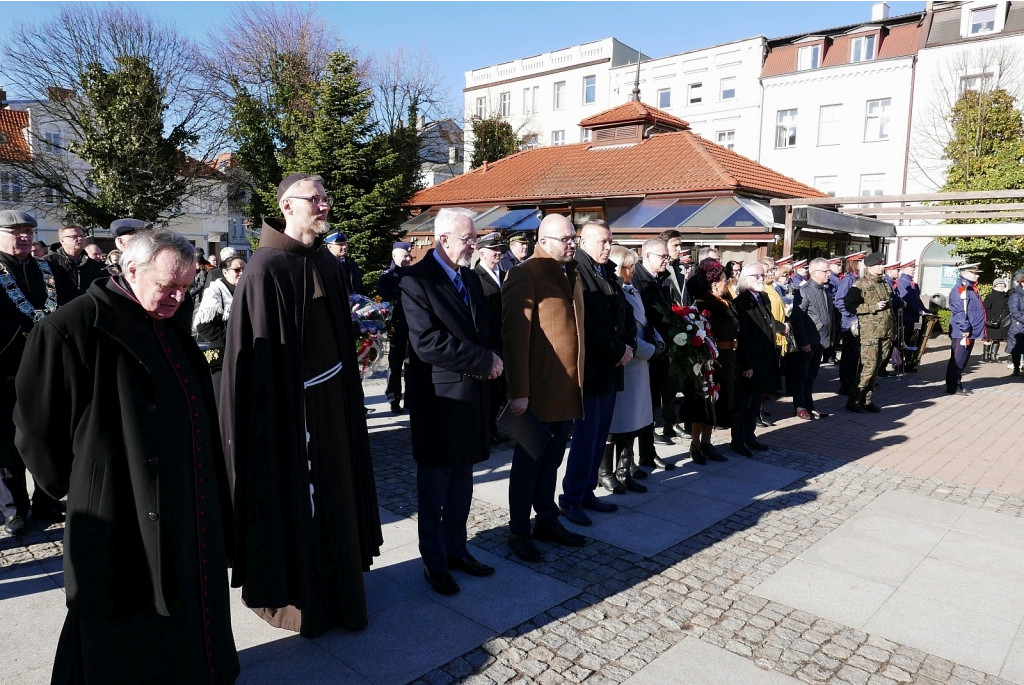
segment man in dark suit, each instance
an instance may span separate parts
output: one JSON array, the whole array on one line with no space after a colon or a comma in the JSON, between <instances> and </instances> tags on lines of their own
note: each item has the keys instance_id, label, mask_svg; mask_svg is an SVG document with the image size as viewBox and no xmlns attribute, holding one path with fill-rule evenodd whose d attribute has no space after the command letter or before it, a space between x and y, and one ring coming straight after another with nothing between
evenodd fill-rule
<instances>
[{"instance_id":1,"label":"man in dark suit","mask_svg":"<svg viewBox=\"0 0 1024 685\"><path fill-rule=\"evenodd\" d=\"M775 345L775 334L786 335L788 325L777 322L771 313L765 291L765 269L759 262L746 265L742 270L738 284L739 292L734 302L738 314L739 326L737 341L737 394L735 418L732 425L732 451L744 456L752 456L751 450L765 450L769 447L757 440L754 433L758 411L765 392L775 389L781 381L778 355Z\"/></svg>"},{"instance_id":2,"label":"man in dark suit","mask_svg":"<svg viewBox=\"0 0 1024 685\"><path fill-rule=\"evenodd\" d=\"M349 248L346 234L341 231L336 231L327 235L324 242L328 250L337 260L342 269L344 282L348 288L350 294L363 294L362 273L357 263L349 254Z\"/></svg>"},{"instance_id":3,"label":"man in dark suit","mask_svg":"<svg viewBox=\"0 0 1024 685\"><path fill-rule=\"evenodd\" d=\"M605 447L617 392L624 388L624 367L632 359L636 343L635 318L626 311L628 305L608 263L612 242L612 234L606 223L598 220L586 223L580 230L580 245L575 254L578 275L583 288L585 362L583 378L584 417L574 420L574 427L559 504L562 515L573 524L588 526L592 521L583 509L606 513L615 512L617 505L599 500L594 493L598 481L597 472Z\"/></svg>"},{"instance_id":4,"label":"man in dark suit","mask_svg":"<svg viewBox=\"0 0 1024 685\"><path fill-rule=\"evenodd\" d=\"M506 272L501 266L502 256L507 249L507 244L501 238L500 233L494 232L481 239L478 245L479 260L474 270L480 279L490 315L490 325L489 338L500 357L501 354L501 288ZM504 374L490 382L491 409L490 414L491 420L490 424L492 443L505 442L509 439L499 433L496 420L501 408L504 404L507 396L507 385Z\"/></svg>"},{"instance_id":5,"label":"man in dark suit","mask_svg":"<svg viewBox=\"0 0 1024 685\"><path fill-rule=\"evenodd\" d=\"M469 266L477 236L470 210L444 207L434 220L436 247L401 278L402 303L409 332L409 363L406 379L414 458L417 464L418 520L419 546L426 578L436 592L450 596L460 590L450 571L455 568L475 576L492 575L494 568L476 561L467 549L467 523L472 496L474 464L488 459L490 445L489 414L489 381L499 377L504 367L489 338L489 313L479 278Z\"/></svg>"},{"instance_id":6,"label":"man in dark suit","mask_svg":"<svg viewBox=\"0 0 1024 685\"><path fill-rule=\"evenodd\" d=\"M381 298L392 305L392 312L389 333L389 346L388 357L389 373L385 393L386 398L389 402L392 413L398 414L402 413L402 370L407 355L408 341L408 332L401 305L400 281L412 261L411 256L412 242L397 242L393 244L391 265L380 276L378 282L378 293Z\"/></svg>"}]
</instances>

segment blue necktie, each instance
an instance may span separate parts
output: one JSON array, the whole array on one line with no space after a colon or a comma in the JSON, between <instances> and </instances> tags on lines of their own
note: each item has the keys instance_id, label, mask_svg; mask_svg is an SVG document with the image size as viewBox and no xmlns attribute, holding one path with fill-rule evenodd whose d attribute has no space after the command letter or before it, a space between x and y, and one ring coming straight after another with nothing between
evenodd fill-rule
<instances>
[{"instance_id":1,"label":"blue necktie","mask_svg":"<svg viewBox=\"0 0 1024 685\"><path fill-rule=\"evenodd\" d=\"M460 275L457 271L453 280L455 286L465 305L469 306L469 297L468 292L465 287Z\"/></svg>"}]
</instances>

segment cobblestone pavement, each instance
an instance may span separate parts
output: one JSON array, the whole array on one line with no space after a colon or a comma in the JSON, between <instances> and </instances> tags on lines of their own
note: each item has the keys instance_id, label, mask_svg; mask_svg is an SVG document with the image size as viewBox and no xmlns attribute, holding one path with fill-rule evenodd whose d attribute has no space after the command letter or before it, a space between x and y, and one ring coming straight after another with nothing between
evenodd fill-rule
<instances>
[{"instance_id":1,"label":"cobblestone pavement","mask_svg":"<svg viewBox=\"0 0 1024 685\"><path fill-rule=\"evenodd\" d=\"M965 380L978 389L972 397L944 396L939 384L950 349L941 337L927 354L920 374L911 378L883 380L875 398L885 409L876 417L844 413L842 397L825 397L817 408L837 414L822 421L798 422L782 399L770 405L778 424L763 435L774 449L756 454L757 461L802 472L805 477L758 500L650 559L592 539L583 548L546 548L548 560L529 568L577 588L579 594L420 677L420 683L618 683L630 678L685 637L695 638L745 658L759 666L810 683L889 685L893 683L1005 683L1012 682L752 594L753 589L885 492L894 490L1019 518L1024 504L1021 407L1024 403L1024 381L1005 379L1005 365L975 365ZM406 432L399 421L375 421L372 436L380 506L400 516L415 517L415 474ZM9 538L0 539L0 576L23 563L60 557L60 525L25 535L22 547ZM514 560L507 547L507 510L476 499L469 522L471 542L482 550ZM833 388L834 367L825 367L819 387ZM964 431L970 434L970 449L946 447L959 444ZM384 390L378 381L370 381L367 396ZM987 462L983 470L971 466L979 459ZM715 442L727 442L725 433L717 432ZM676 682L688 682L684 671Z\"/></svg>"}]
</instances>

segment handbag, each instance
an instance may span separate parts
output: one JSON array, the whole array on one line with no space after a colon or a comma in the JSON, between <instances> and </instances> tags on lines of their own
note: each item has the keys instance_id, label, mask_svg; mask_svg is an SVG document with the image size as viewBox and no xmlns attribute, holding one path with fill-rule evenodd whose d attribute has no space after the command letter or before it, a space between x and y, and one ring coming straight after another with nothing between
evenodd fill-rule
<instances>
[{"instance_id":1,"label":"handbag","mask_svg":"<svg viewBox=\"0 0 1024 685\"><path fill-rule=\"evenodd\" d=\"M998 329L1003 328L1007 324L1011 314L1007 313L1001 317L997 320L990 320L992 319L986 321L986 327L989 329Z\"/></svg>"}]
</instances>

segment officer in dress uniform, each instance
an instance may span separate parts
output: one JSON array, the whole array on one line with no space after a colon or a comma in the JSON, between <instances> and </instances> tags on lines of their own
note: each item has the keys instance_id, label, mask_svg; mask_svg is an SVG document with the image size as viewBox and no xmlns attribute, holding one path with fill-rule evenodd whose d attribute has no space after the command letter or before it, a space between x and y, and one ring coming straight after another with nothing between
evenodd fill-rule
<instances>
[{"instance_id":1,"label":"officer in dress uniform","mask_svg":"<svg viewBox=\"0 0 1024 685\"><path fill-rule=\"evenodd\" d=\"M962 384L962 375L977 339L986 337L986 312L978 293L979 263L961 265L958 283L951 290L948 297L948 305L951 312L950 325L951 354L946 371L946 393L951 394L969 394Z\"/></svg>"},{"instance_id":2,"label":"officer in dress uniform","mask_svg":"<svg viewBox=\"0 0 1024 685\"><path fill-rule=\"evenodd\" d=\"M897 280L897 293L903 304L902 314L903 320L904 338L906 342L904 365L904 371L915 372L920 362L919 353L923 328L920 324L921 316L929 311L923 306L920 290L914 279L914 274L916 270L916 260L900 264L900 274Z\"/></svg>"}]
</instances>

